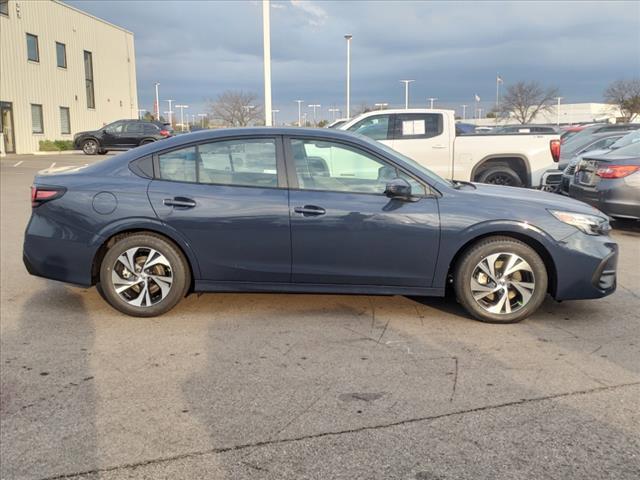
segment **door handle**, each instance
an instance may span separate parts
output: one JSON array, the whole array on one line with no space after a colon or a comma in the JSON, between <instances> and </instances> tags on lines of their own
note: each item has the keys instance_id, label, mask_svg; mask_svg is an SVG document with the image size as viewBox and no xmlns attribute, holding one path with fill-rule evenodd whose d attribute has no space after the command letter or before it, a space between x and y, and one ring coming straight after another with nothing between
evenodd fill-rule
<instances>
[{"instance_id":1,"label":"door handle","mask_svg":"<svg viewBox=\"0 0 640 480\"><path fill-rule=\"evenodd\" d=\"M182 197L176 197L171 199L164 199L162 203L166 206L171 206L177 208L187 209L188 208L192 208L196 206L196 202L190 198Z\"/></svg>"},{"instance_id":2,"label":"door handle","mask_svg":"<svg viewBox=\"0 0 640 480\"><path fill-rule=\"evenodd\" d=\"M446 145L442 145L438 144L439 145L433 145L432 148L435 149L443 149L447 148Z\"/></svg>"},{"instance_id":3,"label":"door handle","mask_svg":"<svg viewBox=\"0 0 640 480\"><path fill-rule=\"evenodd\" d=\"M294 212L301 214L304 216L316 216L323 215L327 212L324 208L312 205L307 205L300 207L294 207Z\"/></svg>"}]
</instances>

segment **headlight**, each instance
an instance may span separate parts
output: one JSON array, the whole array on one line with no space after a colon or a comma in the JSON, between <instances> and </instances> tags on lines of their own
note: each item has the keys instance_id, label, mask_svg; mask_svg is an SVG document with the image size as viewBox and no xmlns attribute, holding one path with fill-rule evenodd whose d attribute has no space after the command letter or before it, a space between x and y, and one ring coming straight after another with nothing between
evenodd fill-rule
<instances>
[{"instance_id":1,"label":"headlight","mask_svg":"<svg viewBox=\"0 0 640 480\"><path fill-rule=\"evenodd\" d=\"M550 213L557 219L562 222L575 227L587 234L594 235L606 234L611 228L607 219L600 216L565 211L549 210Z\"/></svg>"}]
</instances>

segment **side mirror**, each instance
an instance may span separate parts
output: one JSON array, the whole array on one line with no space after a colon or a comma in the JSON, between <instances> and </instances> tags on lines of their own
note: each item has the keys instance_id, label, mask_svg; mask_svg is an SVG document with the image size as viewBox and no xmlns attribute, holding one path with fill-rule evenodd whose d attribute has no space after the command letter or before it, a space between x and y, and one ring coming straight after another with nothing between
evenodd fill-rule
<instances>
[{"instance_id":1,"label":"side mirror","mask_svg":"<svg viewBox=\"0 0 640 480\"><path fill-rule=\"evenodd\" d=\"M395 178L388 181L384 193L389 198L405 199L409 199L411 196L411 186L405 179L401 178Z\"/></svg>"}]
</instances>

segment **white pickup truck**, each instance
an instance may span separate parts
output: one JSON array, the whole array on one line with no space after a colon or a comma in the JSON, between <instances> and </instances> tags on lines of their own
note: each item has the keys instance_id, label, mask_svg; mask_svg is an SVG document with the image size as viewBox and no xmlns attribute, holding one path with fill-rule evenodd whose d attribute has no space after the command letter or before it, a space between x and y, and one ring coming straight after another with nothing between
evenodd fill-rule
<instances>
[{"instance_id":1,"label":"white pickup truck","mask_svg":"<svg viewBox=\"0 0 640 480\"><path fill-rule=\"evenodd\" d=\"M549 170L557 171L557 164L560 154L560 138L558 134L469 134L456 136L455 118L453 110L419 109L401 109L373 111L361 114L336 128L355 132L377 140L420 163L441 176L450 179L540 188L543 176Z\"/></svg>"}]
</instances>

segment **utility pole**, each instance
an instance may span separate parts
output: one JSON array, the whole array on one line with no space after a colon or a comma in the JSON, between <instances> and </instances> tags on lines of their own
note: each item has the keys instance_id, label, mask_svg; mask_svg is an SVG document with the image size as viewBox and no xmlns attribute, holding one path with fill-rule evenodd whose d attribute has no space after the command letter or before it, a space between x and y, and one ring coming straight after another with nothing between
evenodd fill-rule
<instances>
[{"instance_id":1,"label":"utility pole","mask_svg":"<svg viewBox=\"0 0 640 480\"><path fill-rule=\"evenodd\" d=\"M171 126L172 124L172 113L173 115L172 106L172 102L175 100L171 99L167 99L169 100L165 100L169 103L169 108L168 112L164 112L168 115L168 122Z\"/></svg>"},{"instance_id":2,"label":"utility pole","mask_svg":"<svg viewBox=\"0 0 640 480\"><path fill-rule=\"evenodd\" d=\"M185 108L189 108L189 106L187 105L179 104L181 105L176 104L175 107L180 109L181 115L181 131L185 132L183 131L185 130L184 126L184 110Z\"/></svg>"},{"instance_id":3,"label":"utility pole","mask_svg":"<svg viewBox=\"0 0 640 480\"><path fill-rule=\"evenodd\" d=\"M298 100L294 101L297 102L298 106L298 127L301 127L301 104L305 101L303 100Z\"/></svg>"},{"instance_id":4,"label":"utility pole","mask_svg":"<svg viewBox=\"0 0 640 480\"><path fill-rule=\"evenodd\" d=\"M313 108L313 112L314 126L317 126L316 111L316 109L321 107L321 105L319 104L312 104L308 105L309 108Z\"/></svg>"},{"instance_id":5,"label":"utility pole","mask_svg":"<svg viewBox=\"0 0 640 480\"><path fill-rule=\"evenodd\" d=\"M468 105L461 105L461 106L463 109L463 113L462 118L463 122L466 118L466 109Z\"/></svg>"},{"instance_id":6,"label":"utility pole","mask_svg":"<svg viewBox=\"0 0 640 480\"><path fill-rule=\"evenodd\" d=\"M400 82L405 84L405 109L408 109L409 107L409 85L410 83L416 81L414 80L400 80Z\"/></svg>"},{"instance_id":7,"label":"utility pole","mask_svg":"<svg viewBox=\"0 0 640 480\"><path fill-rule=\"evenodd\" d=\"M428 97L430 98L426 99L430 101L430 109L433 109L434 107L434 101L439 99L434 97Z\"/></svg>"},{"instance_id":8,"label":"utility pole","mask_svg":"<svg viewBox=\"0 0 640 480\"><path fill-rule=\"evenodd\" d=\"M155 85L155 108L156 120L160 122L160 116L159 97L159 91L158 86L159 88L160 83L156 82Z\"/></svg>"},{"instance_id":9,"label":"utility pole","mask_svg":"<svg viewBox=\"0 0 640 480\"><path fill-rule=\"evenodd\" d=\"M351 42L353 35L351 34L345 34L344 37L347 42L347 68L346 91L346 114L347 118L350 118L350 87L351 65Z\"/></svg>"},{"instance_id":10,"label":"utility pole","mask_svg":"<svg viewBox=\"0 0 640 480\"><path fill-rule=\"evenodd\" d=\"M557 124L559 127L560 123L560 104L563 97L556 97L557 101Z\"/></svg>"},{"instance_id":11,"label":"utility pole","mask_svg":"<svg viewBox=\"0 0 640 480\"><path fill-rule=\"evenodd\" d=\"M264 85L265 107L265 126L272 126L272 110L271 87L271 66L270 43L270 0L263 0L263 50L264 72Z\"/></svg>"}]
</instances>

